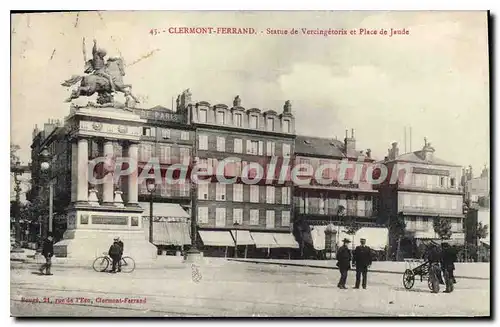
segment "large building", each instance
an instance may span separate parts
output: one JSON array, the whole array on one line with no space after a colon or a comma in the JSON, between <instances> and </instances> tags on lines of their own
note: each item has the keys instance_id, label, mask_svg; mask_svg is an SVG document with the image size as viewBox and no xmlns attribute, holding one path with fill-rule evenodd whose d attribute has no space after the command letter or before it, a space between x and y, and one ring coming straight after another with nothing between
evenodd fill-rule
<instances>
[{"instance_id":1,"label":"large building","mask_svg":"<svg viewBox=\"0 0 500 327\"><path fill-rule=\"evenodd\" d=\"M469 207L490 207L490 176L488 168L485 166L479 177L473 177L472 167L467 168L463 170L463 184L465 191L464 197L465 203L467 203Z\"/></svg>"},{"instance_id":2,"label":"large building","mask_svg":"<svg viewBox=\"0 0 500 327\"><path fill-rule=\"evenodd\" d=\"M434 231L433 224L434 218L439 217L449 219L451 223L452 242L459 244L464 244L463 218L464 219L462 204L463 192L459 184L461 175L461 167L443 160L434 155L435 150L427 140L421 150L399 155L398 143L392 143L392 148L388 150L388 155L383 162L387 168L390 175L394 174L398 177L395 183L391 183L389 179L377 187L380 192L380 217L385 224L389 224L391 217L402 216L406 224L406 237L402 245L405 255L412 255L416 246L424 240L431 240L439 238Z\"/></svg>"}]
</instances>

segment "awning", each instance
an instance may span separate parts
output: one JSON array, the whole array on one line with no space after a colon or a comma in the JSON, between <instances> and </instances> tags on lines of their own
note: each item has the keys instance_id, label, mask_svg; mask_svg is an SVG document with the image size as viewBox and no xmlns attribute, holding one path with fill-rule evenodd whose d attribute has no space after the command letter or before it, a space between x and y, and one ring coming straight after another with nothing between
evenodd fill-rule
<instances>
[{"instance_id":1,"label":"awning","mask_svg":"<svg viewBox=\"0 0 500 327\"><path fill-rule=\"evenodd\" d=\"M293 235L290 233L274 233L273 236L277 244L276 248L277 247L284 248L299 248L299 246Z\"/></svg>"},{"instance_id":2,"label":"awning","mask_svg":"<svg viewBox=\"0 0 500 327\"><path fill-rule=\"evenodd\" d=\"M237 240L237 245L254 245L255 243L251 236L249 231L247 230L232 230L231 233L234 239Z\"/></svg>"},{"instance_id":3,"label":"awning","mask_svg":"<svg viewBox=\"0 0 500 327\"><path fill-rule=\"evenodd\" d=\"M191 244L191 241L189 228L190 226L185 222L164 222L166 221L156 222L155 220L153 227L153 244L158 245L175 245L179 246L184 245ZM149 239L149 219L144 219L143 223L146 239Z\"/></svg>"},{"instance_id":4,"label":"awning","mask_svg":"<svg viewBox=\"0 0 500 327\"><path fill-rule=\"evenodd\" d=\"M366 245L374 250L384 250L388 242L388 229L383 227L364 227L357 231L354 237L354 246L360 245L360 239L362 238L366 239ZM352 240L352 236L348 239Z\"/></svg>"},{"instance_id":5,"label":"awning","mask_svg":"<svg viewBox=\"0 0 500 327\"><path fill-rule=\"evenodd\" d=\"M229 231L199 231L199 234L205 246L228 246L233 247L234 245L234 241Z\"/></svg>"},{"instance_id":6,"label":"awning","mask_svg":"<svg viewBox=\"0 0 500 327\"><path fill-rule=\"evenodd\" d=\"M190 216L179 204L173 203L153 203L153 216L157 218L157 217L161 217L166 218L167 221L184 221L190 218ZM150 217L150 203L144 202L139 202L140 205L144 210L142 214L143 217Z\"/></svg>"},{"instance_id":7,"label":"awning","mask_svg":"<svg viewBox=\"0 0 500 327\"><path fill-rule=\"evenodd\" d=\"M253 239L257 248L269 248L276 247L277 245L272 233L267 233L251 232L251 236Z\"/></svg>"}]
</instances>

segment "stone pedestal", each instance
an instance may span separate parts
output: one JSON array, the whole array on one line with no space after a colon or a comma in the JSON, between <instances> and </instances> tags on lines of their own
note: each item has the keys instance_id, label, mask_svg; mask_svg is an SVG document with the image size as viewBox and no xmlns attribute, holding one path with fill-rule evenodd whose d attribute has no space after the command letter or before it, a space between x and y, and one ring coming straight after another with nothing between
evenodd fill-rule
<instances>
[{"instance_id":1,"label":"stone pedestal","mask_svg":"<svg viewBox=\"0 0 500 327\"><path fill-rule=\"evenodd\" d=\"M54 245L54 250L56 257L65 257L72 260L91 263L97 257L108 251L115 237L120 237L124 243L124 255L130 256L138 263L149 263L157 258L157 247L147 241L142 224L141 214L143 209L138 206L125 206L121 197L122 191L113 192L113 181L105 180L103 196L100 206L95 192L88 193L88 139L96 138L105 143L105 151L102 155L111 155L112 149L111 142L121 141L132 149L125 151L125 155L130 152L133 157L137 158L137 145L140 140L141 129L145 121L135 114L123 110L112 108L100 108L87 107L73 109L65 122L69 137L75 144L72 148L72 203L68 209L67 229L63 236L63 240ZM127 204L138 204L137 191L131 191L127 200ZM137 183L128 187L137 188Z\"/></svg>"}]
</instances>

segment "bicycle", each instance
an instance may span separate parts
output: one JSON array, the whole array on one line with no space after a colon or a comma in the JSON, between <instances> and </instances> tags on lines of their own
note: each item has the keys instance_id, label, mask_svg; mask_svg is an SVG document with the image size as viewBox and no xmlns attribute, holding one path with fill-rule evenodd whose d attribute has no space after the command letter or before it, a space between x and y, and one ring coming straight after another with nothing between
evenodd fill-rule
<instances>
[{"instance_id":1,"label":"bicycle","mask_svg":"<svg viewBox=\"0 0 500 327\"><path fill-rule=\"evenodd\" d=\"M96 258L93 263L93 269L97 272L102 272L106 271L109 266L112 265L112 260L108 253L104 252L104 255ZM121 271L127 273L131 273L135 268L135 262L131 257L127 256L122 256L120 263L121 265Z\"/></svg>"}]
</instances>

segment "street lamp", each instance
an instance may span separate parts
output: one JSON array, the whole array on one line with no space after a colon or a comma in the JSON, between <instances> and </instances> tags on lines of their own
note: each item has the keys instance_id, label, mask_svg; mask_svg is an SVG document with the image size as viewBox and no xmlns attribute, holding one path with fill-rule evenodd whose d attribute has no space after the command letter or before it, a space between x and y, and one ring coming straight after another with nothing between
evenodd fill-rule
<instances>
[{"instance_id":1,"label":"street lamp","mask_svg":"<svg viewBox=\"0 0 500 327\"><path fill-rule=\"evenodd\" d=\"M14 175L15 188L14 191L16 192L16 196L15 225L15 236L16 242L21 242L21 238L20 217L20 196L21 188L20 186L21 182L18 177L19 176L23 174L23 168L22 170L20 161L16 161L15 166L11 167L11 170Z\"/></svg>"},{"instance_id":2,"label":"street lamp","mask_svg":"<svg viewBox=\"0 0 500 327\"><path fill-rule=\"evenodd\" d=\"M186 256L187 262L194 262L200 259L201 253L197 248L197 207L198 187L197 189L198 178L195 167L197 166L197 160L194 152L191 162L191 167L192 171L191 176L191 188L190 192L191 202L191 244L190 249L186 252Z\"/></svg>"},{"instance_id":3,"label":"street lamp","mask_svg":"<svg viewBox=\"0 0 500 327\"><path fill-rule=\"evenodd\" d=\"M238 258L237 251L237 245L238 247L237 238L237 234L238 230L237 229L240 225L238 222L234 222L233 226L235 227L235 250L234 257L237 258Z\"/></svg>"},{"instance_id":4,"label":"street lamp","mask_svg":"<svg viewBox=\"0 0 500 327\"><path fill-rule=\"evenodd\" d=\"M43 175L44 186L49 188L49 208L48 227L50 234L53 229L53 184L51 178L51 164L52 156L47 147L44 147L40 153L40 168ZM40 220L40 235L42 238L42 224Z\"/></svg>"},{"instance_id":5,"label":"street lamp","mask_svg":"<svg viewBox=\"0 0 500 327\"><path fill-rule=\"evenodd\" d=\"M150 194L150 210L149 237L149 241L152 245L153 243L153 195L155 191L156 187L156 185L154 179L151 179L147 181L147 189Z\"/></svg>"}]
</instances>

